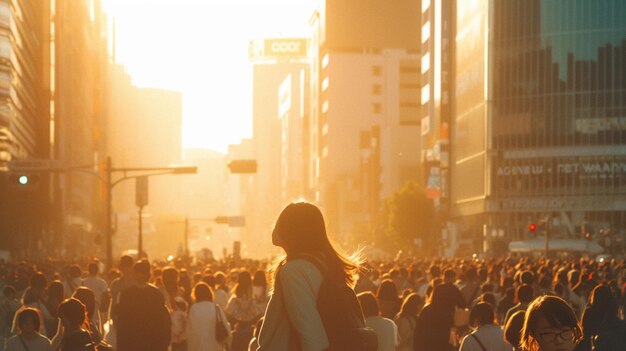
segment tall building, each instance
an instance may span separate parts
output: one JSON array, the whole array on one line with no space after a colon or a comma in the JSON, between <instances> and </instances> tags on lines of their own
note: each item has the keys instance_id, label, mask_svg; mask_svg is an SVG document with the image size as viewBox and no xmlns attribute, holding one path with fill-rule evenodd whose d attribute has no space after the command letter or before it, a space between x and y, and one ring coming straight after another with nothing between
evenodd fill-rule
<instances>
[{"instance_id":1,"label":"tall building","mask_svg":"<svg viewBox=\"0 0 626 351\"><path fill-rule=\"evenodd\" d=\"M256 160L258 165L256 173L251 179L254 195L250 197L251 203L250 208L256 209L251 213L246 213L246 227L256 232L248 244L254 246L259 254L266 255L271 251L271 232L276 218L288 199L286 195L297 194L292 183L288 184L283 182L283 170L290 173L285 182L292 182L294 178L293 172L301 167L288 162L301 159L294 156L298 154L297 135L301 135L298 129L306 126L302 123L308 111L304 110L308 87L305 83L309 66L307 51L307 40L300 38L278 38L273 39L256 40L250 43L250 59L253 65L253 134L252 141L254 153L252 157Z\"/></svg>"},{"instance_id":2,"label":"tall building","mask_svg":"<svg viewBox=\"0 0 626 351\"><path fill-rule=\"evenodd\" d=\"M399 189L407 180L419 180L420 66L419 32L421 19L420 2L407 0L391 3L378 0L361 1L322 1L318 10L311 18L313 33L311 44L311 105L308 169L309 186L312 199L322 206L330 232L338 242L347 243L358 228L373 227L383 199Z\"/></svg>"},{"instance_id":3,"label":"tall building","mask_svg":"<svg viewBox=\"0 0 626 351\"><path fill-rule=\"evenodd\" d=\"M0 48L2 90L5 94L0 110L0 170L4 179L0 198L1 216L7 216L0 221L0 231L9 234L1 245L19 255L36 255L41 247L47 247L47 254L72 256L85 247L94 243L100 229L102 203L98 193L98 180L92 173L103 146L101 134L105 111L100 103L106 93L106 42L103 16L99 0L63 1L22 1L0 2ZM14 168L7 175L7 161L53 160L71 167L67 172L49 173L45 161L39 163L40 171L25 172L30 179L25 186L16 186L14 175L24 173Z\"/></svg>"},{"instance_id":4,"label":"tall building","mask_svg":"<svg viewBox=\"0 0 626 351\"><path fill-rule=\"evenodd\" d=\"M0 195L0 239L0 250L10 250L19 255L32 253L41 242L47 221L43 220L49 200L47 177L42 177L35 188L19 190L8 171L8 162L12 160L39 158L47 158L50 151L49 135L50 121L50 5L48 1L14 1L0 3L0 92L3 96L0 105Z\"/></svg>"},{"instance_id":5,"label":"tall building","mask_svg":"<svg viewBox=\"0 0 626 351\"><path fill-rule=\"evenodd\" d=\"M101 182L93 173L103 154L104 148L103 130L106 116L106 104L101 103L106 99L108 54L104 14L101 10L100 1L90 0L75 1L67 0L52 1L52 21L51 31L54 37L52 47L51 69L55 72L51 76L53 100L50 109L50 158L61 161L71 168L81 168L52 175L53 193L53 203L55 223L52 241L61 245L61 254L71 257L78 255L88 247L97 248L96 254L105 252L100 244L103 232L104 196L99 190Z\"/></svg>"},{"instance_id":6,"label":"tall building","mask_svg":"<svg viewBox=\"0 0 626 351\"><path fill-rule=\"evenodd\" d=\"M460 239L475 243L485 241L487 249L502 249L496 245L510 240L527 238L529 223L547 222L551 236L582 238L582 227L595 240L601 239L608 251L623 239L626 221L626 4L622 1L490 1L456 1L456 25L454 117L451 123L452 136L451 173L451 218Z\"/></svg>"},{"instance_id":7,"label":"tall building","mask_svg":"<svg viewBox=\"0 0 626 351\"><path fill-rule=\"evenodd\" d=\"M109 101L110 109L110 117L107 122L106 137L107 155L111 157L113 168L163 167L182 163L182 96L180 92L149 88L141 88L133 85L128 75L120 65L112 64L110 71L111 92ZM159 215L185 214L186 209L184 201L179 201L181 194L181 186L190 181L193 175L163 175L148 178L149 199L142 215L144 227L142 231L146 250L151 256L156 254L173 253L174 249L163 244L169 241L159 239L156 224ZM114 255L125 250L138 248L138 208L135 203L136 183L132 179L120 183L112 191L113 205L117 226L113 239ZM118 172L113 175L115 181L124 175Z\"/></svg>"},{"instance_id":8,"label":"tall building","mask_svg":"<svg viewBox=\"0 0 626 351\"><path fill-rule=\"evenodd\" d=\"M428 196L433 199L441 227L433 228L432 234L438 239L441 235L445 240L449 234L447 220L449 213L450 179L450 126L452 117L454 66L454 53L455 17L453 0L424 0L421 4L422 19L421 32L421 81L420 102L422 106L420 126L422 140L420 157L423 169L423 182ZM444 243L439 240L433 240L432 243ZM440 247L432 247L436 250Z\"/></svg>"}]
</instances>

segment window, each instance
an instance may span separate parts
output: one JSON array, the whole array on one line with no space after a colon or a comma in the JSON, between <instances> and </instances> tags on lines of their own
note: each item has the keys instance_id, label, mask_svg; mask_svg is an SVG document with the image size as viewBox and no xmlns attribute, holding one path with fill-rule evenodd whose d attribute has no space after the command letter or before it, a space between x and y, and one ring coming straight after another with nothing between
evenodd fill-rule
<instances>
[{"instance_id":1,"label":"window","mask_svg":"<svg viewBox=\"0 0 626 351\"><path fill-rule=\"evenodd\" d=\"M372 74L375 76L381 76L382 74L382 67L377 65L372 67Z\"/></svg>"},{"instance_id":2,"label":"window","mask_svg":"<svg viewBox=\"0 0 626 351\"><path fill-rule=\"evenodd\" d=\"M372 86L372 93L375 95L381 95L382 91L382 86L380 84L376 84Z\"/></svg>"},{"instance_id":3,"label":"window","mask_svg":"<svg viewBox=\"0 0 626 351\"><path fill-rule=\"evenodd\" d=\"M382 105L379 103L373 103L372 105L372 109L375 114L380 114L382 111Z\"/></svg>"}]
</instances>

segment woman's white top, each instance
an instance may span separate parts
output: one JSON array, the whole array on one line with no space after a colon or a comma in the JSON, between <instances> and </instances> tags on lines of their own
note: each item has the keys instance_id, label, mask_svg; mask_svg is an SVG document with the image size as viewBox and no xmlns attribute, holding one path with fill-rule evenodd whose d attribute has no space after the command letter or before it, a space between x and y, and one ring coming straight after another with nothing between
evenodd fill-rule
<instances>
[{"instance_id":1,"label":"woman's white top","mask_svg":"<svg viewBox=\"0 0 626 351\"><path fill-rule=\"evenodd\" d=\"M464 337L461 343L460 351L483 351L483 350L475 339L470 335L475 334L486 349L488 351L511 351L514 349L504 339L504 334L502 329L497 325L484 325L479 327L476 331Z\"/></svg>"},{"instance_id":2,"label":"woman's white top","mask_svg":"<svg viewBox=\"0 0 626 351\"><path fill-rule=\"evenodd\" d=\"M323 278L322 273L309 261L302 259L295 259L286 263L279 271L278 286L271 297L265 313L265 318L259 336L259 346L258 351L284 351L288 349L292 325L300 339L301 351L320 351L326 349L329 345L322 321L317 308L317 297Z\"/></svg>"},{"instance_id":3,"label":"woman's white top","mask_svg":"<svg viewBox=\"0 0 626 351\"><path fill-rule=\"evenodd\" d=\"M191 305L188 314L187 333L188 351L207 351L224 350L224 346L217 341L216 336L216 325L217 321L216 314L216 306L213 302L207 301L201 301ZM230 325L227 320L224 311L220 309L222 321L227 325L227 329L230 330Z\"/></svg>"}]
</instances>

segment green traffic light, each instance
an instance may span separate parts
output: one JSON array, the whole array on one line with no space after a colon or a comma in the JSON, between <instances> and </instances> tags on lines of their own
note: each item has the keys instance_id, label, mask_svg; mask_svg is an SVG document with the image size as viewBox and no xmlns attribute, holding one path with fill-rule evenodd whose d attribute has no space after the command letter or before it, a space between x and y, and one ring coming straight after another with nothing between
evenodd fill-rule
<instances>
[{"instance_id":1,"label":"green traffic light","mask_svg":"<svg viewBox=\"0 0 626 351\"><path fill-rule=\"evenodd\" d=\"M23 175L21 175L18 180L21 185L25 185L28 184L29 180L29 178L27 176Z\"/></svg>"}]
</instances>

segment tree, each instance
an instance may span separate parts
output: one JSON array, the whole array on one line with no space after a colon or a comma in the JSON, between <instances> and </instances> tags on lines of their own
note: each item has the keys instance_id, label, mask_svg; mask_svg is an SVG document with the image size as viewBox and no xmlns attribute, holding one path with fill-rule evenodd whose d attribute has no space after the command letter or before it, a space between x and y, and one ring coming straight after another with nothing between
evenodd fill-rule
<instances>
[{"instance_id":1,"label":"tree","mask_svg":"<svg viewBox=\"0 0 626 351\"><path fill-rule=\"evenodd\" d=\"M432 200L427 197L423 188L415 182L407 182L403 187L385 200L382 216L384 228L380 242L386 249L409 251L414 251L416 240L422 244L417 247L417 251L428 252L432 250L435 241L433 236L436 223L434 205Z\"/></svg>"}]
</instances>

